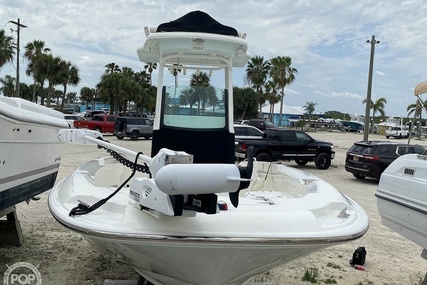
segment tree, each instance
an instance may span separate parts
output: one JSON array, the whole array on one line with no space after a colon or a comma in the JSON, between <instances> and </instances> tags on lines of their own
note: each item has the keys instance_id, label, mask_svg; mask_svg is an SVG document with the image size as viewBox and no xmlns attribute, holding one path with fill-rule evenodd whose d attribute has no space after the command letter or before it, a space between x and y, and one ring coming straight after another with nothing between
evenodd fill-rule
<instances>
[{"instance_id":1,"label":"tree","mask_svg":"<svg viewBox=\"0 0 427 285\"><path fill-rule=\"evenodd\" d=\"M105 73L116 73L121 72L121 70L119 66L113 62L111 63L109 63L105 65L106 68Z\"/></svg>"},{"instance_id":2,"label":"tree","mask_svg":"<svg viewBox=\"0 0 427 285\"><path fill-rule=\"evenodd\" d=\"M144 70L145 71L135 72L134 75L134 79L135 81L141 88L138 95L136 96L135 103L136 104L138 109L141 109L141 114L144 108L148 111L147 112L152 110L155 106L156 90L158 89L151 85L150 81L151 76Z\"/></svg>"},{"instance_id":3,"label":"tree","mask_svg":"<svg viewBox=\"0 0 427 285\"><path fill-rule=\"evenodd\" d=\"M423 108L426 109L427 109L427 100L423 101L422 105L421 102L417 100L417 102L413 104L408 105L407 108L408 113L408 117L411 116L412 113L414 113L414 119L418 117L419 118L418 123L419 121L418 130L418 134L420 135L421 130L421 126L422 112ZM412 125L411 128L413 127ZM414 121L413 123L415 123Z\"/></svg>"},{"instance_id":4,"label":"tree","mask_svg":"<svg viewBox=\"0 0 427 285\"><path fill-rule=\"evenodd\" d=\"M86 109L88 109L89 102L92 102L94 98L94 89L92 89L88 87L82 87L80 91L80 98L82 102L86 102Z\"/></svg>"},{"instance_id":5,"label":"tree","mask_svg":"<svg viewBox=\"0 0 427 285\"><path fill-rule=\"evenodd\" d=\"M273 121L273 116L274 108L275 104L279 102L280 100L280 94L278 94L278 90L277 86L273 81L269 80L265 85L265 91L266 99L269 101L270 105L270 113L269 117L270 121Z\"/></svg>"},{"instance_id":6,"label":"tree","mask_svg":"<svg viewBox=\"0 0 427 285\"><path fill-rule=\"evenodd\" d=\"M144 68L149 75L149 80L151 86L152 84L152 74L155 69L156 71L157 65L157 63L146 63L146 66L145 64Z\"/></svg>"},{"instance_id":7,"label":"tree","mask_svg":"<svg viewBox=\"0 0 427 285\"><path fill-rule=\"evenodd\" d=\"M258 102L256 95L257 95L254 89L250 87L245 88L233 87L233 110L234 116L233 120L242 119L240 120L253 118L257 116Z\"/></svg>"},{"instance_id":8,"label":"tree","mask_svg":"<svg viewBox=\"0 0 427 285\"><path fill-rule=\"evenodd\" d=\"M195 96L192 98L195 98L198 103L198 114L205 111L205 106L209 99L213 96L215 96L215 92L214 88L210 85L210 78L206 72L197 72L192 74L190 82L190 86L192 87L193 91L192 96Z\"/></svg>"},{"instance_id":9,"label":"tree","mask_svg":"<svg viewBox=\"0 0 427 285\"><path fill-rule=\"evenodd\" d=\"M126 96L126 87L127 79L123 73L113 72L111 73L104 73L101 77L101 81L97 84L97 88L99 93L99 98L104 102L109 102L110 106L110 113L114 114L119 107L122 99Z\"/></svg>"},{"instance_id":10,"label":"tree","mask_svg":"<svg viewBox=\"0 0 427 285\"><path fill-rule=\"evenodd\" d=\"M315 106L318 105L318 104L311 101L309 102L305 102L307 103L303 106L303 110L307 113L309 114L309 119L311 122L312 118L312 114L313 114L315 110Z\"/></svg>"},{"instance_id":11,"label":"tree","mask_svg":"<svg viewBox=\"0 0 427 285\"><path fill-rule=\"evenodd\" d=\"M61 111L63 111L64 107L65 97L67 89L67 85L71 85L75 86L80 82L79 71L77 67L70 62L68 61L62 61L60 65L61 67L59 77L59 82L63 85L63 89L61 107Z\"/></svg>"},{"instance_id":12,"label":"tree","mask_svg":"<svg viewBox=\"0 0 427 285\"><path fill-rule=\"evenodd\" d=\"M280 112L278 125L281 126L282 123L283 107L285 92L284 90L286 86L290 84L296 79L295 76L298 72L297 69L292 67L292 61L291 57L287 56L279 56L271 59L271 65L270 76L275 84L277 84L279 89L281 89L281 95L280 93L281 99Z\"/></svg>"},{"instance_id":13,"label":"tree","mask_svg":"<svg viewBox=\"0 0 427 285\"><path fill-rule=\"evenodd\" d=\"M137 78L135 75L135 73L132 68L128 67L123 67L122 69L122 73L124 76L124 80L122 88L126 91L120 96L118 104L123 108L120 109L126 110L124 111L129 110L127 106L129 101L131 101L135 102L141 93L142 92L142 88L141 86L137 84Z\"/></svg>"},{"instance_id":14,"label":"tree","mask_svg":"<svg viewBox=\"0 0 427 285\"><path fill-rule=\"evenodd\" d=\"M47 57L46 61L44 62L46 70L46 78L48 81L47 106L48 107L50 107L52 94L54 93L54 87L62 83L62 78L61 80L63 69L62 64L63 60L59 56L55 57L49 54Z\"/></svg>"},{"instance_id":15,"label":"tree","mask_svg":"<svg viewBox=\"0 0 427 285\"><path fill-rule=\"evenodd\" d=\"M15 53L14 45L13 41L13 37L9 36L6 35L4 30L2 28L0 31L0 68L7 63L12 61L14 57Z\"/></svg>"},{"instance_id":16,"label":"tree","mask_svg":"<svg viewBox=\"0 0 427 285\"><path fill-rule=\"evenodd\" d=\"M377 111L381 114L382 117L386 116L385 115L385 110L384 112L385 105L387 102L388 101L384 98L378 98L375 102L371 101L370 107L373 111L372 116L371 126L370 129L373 130L374 130L375 115ZM362 103L364 104L366 103L366 99L364 99Z\"/></svg>"},{"instance_id":17,"label":"tree","mask_svg":"<svg viewBox=\"0 0 427 285\"><path fill-rule=\"evenodd\" d=\"M247 66L245 73L245 82L251 84L255 88L259 105L259 117L262 117L262 106L265 102L265 97L263 93L262 87L263 87L267 79L268 74L270 69L270 61L264 61L264 57L260 56L256 56L252 58L248 61Z\"/></svg>"},{"instance_id":18,"label":"tree","mask_svg":"<svg viewBox=\"0 0 427 285\"><path fill-rule=\"evenodd\" d=\"M17 80L13 77L9 75L5 75L5 77L4 78L0 78L0 84L2 84L2 86L0 89L4 96L9 97L13 97L15 93L16 81Z\"/></svg>"},{"instance_id":19,"label":"tree","mask_svg":"<svg viewBox=\"0 0 427 285\"><path fill-rule=\"evenodd\" d=\"M44 105L45 92L44 87L44 83L46 80L49 72L48 67L50 59L51 61L52 55L50 54L40 54L42 55L38 56L37 60L32 62L32 71L35 81L40 84L41 96L41 105Z\"/></svg>"},{"instance_id":20,"label":"tree","mask_svg":"<svg viewBox=\"0 0 427 285\"><path fill-rule=\"evenodd\" d=\"M32 94L31 87L26 84L27 83L20 82L19 84L20 96L21 98L26 100L31 101L32 97Z\"/></svg>"},{"instance_id":21,"label":"tree","mask_svg":"<svg viewBox=\"0 0 427 285\"><path fill-rule=\"evenodd\" d=\"M29 63L26 70L26 74L29 76L32 75L34 80L33 85L33 90L32 101L37 103L36 90L36 81L37 83L36 77L33 72L33 70L34 62L38 60L42 54L46 54L45 55L50 53L50 49L46 47L44 41L36 40L32 41L34 42L30 42L25 46L25 50L24 57L26 57L29 61Z\"/></svg>"},{"instance_id":22,"label":"tree","mask_svg":"<svg viewBox=\"0 0 427 285\"><path fill-rule=\"evenodd\" d=\"M179 104L182 105L190 105L189 114L192 115L192 109L197 100L193 97L194 89L192 88L184 88L186 89L182 90L179 99Z\"/></svg>"}]
</instances>

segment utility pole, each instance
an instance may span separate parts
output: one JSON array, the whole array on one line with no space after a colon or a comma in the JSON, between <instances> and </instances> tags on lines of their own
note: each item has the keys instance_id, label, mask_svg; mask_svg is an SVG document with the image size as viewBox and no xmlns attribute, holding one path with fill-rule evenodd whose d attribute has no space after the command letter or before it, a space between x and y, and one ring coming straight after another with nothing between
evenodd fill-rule
<instances>
[{"instance_id":1,"label":"utility pole","mask_svg":"<svg viewBox=\"0 0 427 285\"><path fill-rule=\"evenodd\" d=\"M20 19L18 17L17 22L13 21L9 21L9 22L15 24L17 27L17 31L16 29L17 35L17 47L16 45L17 53L17 59L16 78L16 96L14 97L20 97L20 90L19 69L19 61L20 43L20 28L27 28L27 26L20 23Z\"/></svg>"},{"instance_id":2,"label":"utility pole","mask_svg":"<svg viewBox=\"0 0 427 285\"><path fill-rule=\"evenodd\" d=\"M375 49L375 45L380 43L380 41L375 40L375 36L373 35L371 39L372 40L367 40L366 42L371 44L370 59L369 71L368 80L367 94L366 103L365 115L364 130L364 141L368 141L369 128L370 118L371 98L372 82L373 66Z\"/></svg>"}]
</instances>

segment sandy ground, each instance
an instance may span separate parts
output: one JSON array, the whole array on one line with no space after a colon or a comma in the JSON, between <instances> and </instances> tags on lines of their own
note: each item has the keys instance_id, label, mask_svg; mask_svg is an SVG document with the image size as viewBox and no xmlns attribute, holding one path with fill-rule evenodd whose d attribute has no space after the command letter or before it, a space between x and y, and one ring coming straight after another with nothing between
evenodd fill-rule
<instances>
[{"instance_id":1,"label":"sandy ground","mask_svg":"<svg viewBox=\"0 0 427 285\"><path fill-rule=\"evenodd\" d=\"M333 246L252 278L252 282L278 285L285 284L309 284L301 280L307 269L317 269L319 273L318 284L348 284L352 285L383 284L420 284L427 270L427 261L420 257L421 247L395 233L382 225L376 206L375 192L379 181L371 179L358 180L344 170L345 153L354 142L363 139L363 134L323 132L309 132L313 137L333 142L336 148L336 156L329 170L317 170L312 162L305 166L299 166L292 162L284 163L305 170L325 180L355 200L365 209L370 219L370 229L361 239L343 245ZM103 284L105 279L123 280L128 279L137 279L137 275L132 268L119 262L115 257L90 244L78 234L73 233L56 222L48 210L47 201L49 190L41 195L41 200L30 204L22 203L17 206L17 212L21 225L25 243L21 246L10 246L0 247L0 277L7 269L6 265L11 265L17 262L28 262L38 266L44 285L51 285ZM84 162L96 158L107 156L106 152L93 146L83 145L65 145L59 175L57 182L68 175ZM124 147L150 154L151 140L141 140L134 142L127 139L120 141L112 136L105 136L108 140ZM366 265L367 272L356 270L348 265L353 252L359 246L363 246L367 249ZM370 140L385 140L384 136L370 135ZM427 140L415 140L412 142L427 146Z\"/></svg>"}]
</instances>

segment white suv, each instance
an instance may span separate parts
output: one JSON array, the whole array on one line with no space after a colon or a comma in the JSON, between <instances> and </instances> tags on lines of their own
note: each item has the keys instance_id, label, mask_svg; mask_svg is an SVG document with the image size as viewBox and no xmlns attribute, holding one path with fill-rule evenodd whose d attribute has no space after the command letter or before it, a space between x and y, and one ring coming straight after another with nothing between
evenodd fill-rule
<instances>
[{"instance_id":1,"label":"white suv","mask_svg":"<svg viewBox=\"0 0 427 285\"><path fill-rule=\"evenodd\" d=\"M235 139L262 139L264 134L262 131L255 127L249 125L241 124L234 124Z\"/></svg>"},{"instance_id":2,"label":"white suv","mask_svg":"<svg viewBox=\"0 0 427 285\"><path fill-rule=\"evenodd\" d=\"M385 135L388 140L389 137L400 138L408 138L409 136L409 130L405 129L404 127L396 126L397 127L392 127L386 130Z\"/></svg>"}]
</instances>

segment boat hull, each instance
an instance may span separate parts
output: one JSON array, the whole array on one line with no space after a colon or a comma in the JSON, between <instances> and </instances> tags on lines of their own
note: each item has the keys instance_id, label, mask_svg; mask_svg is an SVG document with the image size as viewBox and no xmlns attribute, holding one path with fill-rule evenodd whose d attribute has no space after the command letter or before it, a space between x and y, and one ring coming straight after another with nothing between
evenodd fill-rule
<instances>
[{"instance_id":1,"label":"boat hull","mask_svg":"<svg viewBox=\"0 0 427 285\"><path fill-rule=\"evenodd\" d=\"M260 240L251 242L218 240L219 241L203 240L195 241L166 238L158 239L126 239L104 238L83 234L86 239L118 255L121 260L129 264L142 276L155 284L182 285L198 284L215 285L237 285L243 284L253 276L267 271L280 265L288 263L311 253L335 244L326 241L309 243L301 241L300 243L290 240L288 242L280 241L269 243L264 243Z\"/></svg>"},{"instance_id":2,"label":"boat hull","mask_svg":"<svg viewBox=\"0 0 427 285\"><path fill-rule=\"evenodd\" d=\"M12 98L0 97L0 125L2 131L0 135L0 210L13 206L32 197L52 188L56 180L63 148L63 144L58 138L58 131L63 128L69 128L61 113L18 98Z\"/></svg>"},{"instance_id":3,"label":"boat hull","mask_svg":"<svg viewBox=\"0 0 427 285\"><path fill-rule=\"evenodd\" d=\"M291 167L259 162L255 163L253 181L247 191L241 191L238 208L233 208L230 200L227 194L218 194L218 200L228 205L228 209L214 215L185 213L181 217L168 216L140 210L128 203L129 188L122 190L103 206L87 215L70 217L69 212L80 201L91 204L109 195L127 176L123 167L107 158L93 161L81 167L74 173L56 185L51 191L49 197L49 208L55 219L68 228L81 234L87 239L109 250L118 255L132 266L143 276L155 284L205 284L209 285L242 284L252 276L326 247L350 241L359 238L368 230L369 222L365 211L352 200L321 179ZM98 177L101 172L105 172L105 176ZM269 178L265 181L266 173Z\"/></svg>"},{"instance_id":4,"label":"boat hull","mask_svg":"<svg viewBox=\"0 0 427 285\"><path fill-rule=\"evenodd\" d=\"M427 201L425 193L427 189L427 156L413 154L410 154L399 157L382 173L376 194L377 200L377 207L383 224L394 231L422 247L423 249L427 249Z\"/></svg>"}]
</instances>

